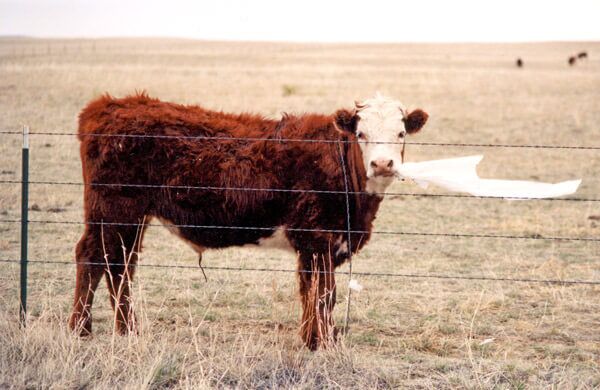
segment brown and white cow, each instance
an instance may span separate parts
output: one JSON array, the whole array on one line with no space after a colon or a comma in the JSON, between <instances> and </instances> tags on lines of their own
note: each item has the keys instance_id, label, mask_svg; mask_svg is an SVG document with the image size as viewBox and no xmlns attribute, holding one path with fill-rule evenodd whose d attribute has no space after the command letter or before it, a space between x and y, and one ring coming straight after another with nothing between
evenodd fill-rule
<instances>
[{"instance_id":1,"label":"brown and white cow","mask_svg":"<svg viewBox=\"0 0 600 390\"><path fill-rule=\"evenodd\" d=\"M79 115L79 134L84 184L85 231L76 247L77 277L70 327L84 335L92 331L91 308L95 291L102 277L106 275L118 332L125 333L135 328L135 319L130 307L130 286L146 226L154 218L161 221L199 253L209 249L248 245L268 245L271 240L283 237L286 245L297 254L301 300L303 308L301 335L307 346L313 349L330 341L333 334L331 311L335 303L335 269L366 244L385 188L394 180L395 170L403 161L403 142L406 134L418 132L427 120L427 114L421 110L408 111L397 101L378 95L359 104L352 110L339 110L333 115L309 114L297 116L285 115L280 121L249 114L231 114L164 102L139 94L120 99L104 96L90 103ZM345 231L347 226L346 200L342 159L345 163L350 191L350 221L353 232L350 248ZM294 191L264 191L259 189L285 189ZM304 192L295 190L321 190L326 192ZM239 229L230 227L255 227L260 229ZM291 140L313 140L313 142L296 142Z\"/></svg>"}]
</instances>

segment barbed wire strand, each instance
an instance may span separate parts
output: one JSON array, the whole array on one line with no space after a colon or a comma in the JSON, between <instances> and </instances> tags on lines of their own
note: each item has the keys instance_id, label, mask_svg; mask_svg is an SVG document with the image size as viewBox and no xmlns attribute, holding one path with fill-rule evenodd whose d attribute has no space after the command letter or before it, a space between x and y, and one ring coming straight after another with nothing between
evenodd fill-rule
<instances>
[{"instance_id":1,"label":"barbed wire strand","mask_svg":"<svg viewBox=\"0 0 600 390\"><path fill-rule=\"evenodd\" d=\"M329 190L297 189L267 188L248 187L208 186L181 185L143 184L121 183L93 183L71 182L43 181L28 181L28 184L39 185L89 186L106 187L148 188L159 189L205 190L210 191L224 191L273 192L327 194L338 195L345 194L345 191ZM600 199L594 198L544 198L522 197L511 197L509 198L497 196L479 196L459 194L434 194L422 193L400 192L377 192L355 191L349 191L348 194L353 195L372 195L395 196L427 197L481 199L520 200L559 201L600 202ZM0 180L0 184L22 184L22 180Z\"/></svg>"},{"instance_id":2,"label":"barbed wire strand","mask_svg":"<svg viewBox=\"0 0 600 390\"><path fill-rule=\"evenodd\" d=\"M350 230L350 234L370 234L418 236L466 238L512 239L533 240L564 241L573 241L600 242L600 238L592 237L574 237L544 236L537 234L528 236L510 235L477 234L465 233L445 233L423 232L393 231L382 231ZM181 228L238 230L274 231L279 228L278 226L270 227L248 226L214 225L172 224L157 224L147 223L146 226L154 226L170 228ZM76 221L28 220L28 223L47 224L78 225L132 226L140 226L140 223L109 222L95 221L80 222ZM346 229L325 229L284 227L286 231L305 232L334 233L339 234L347 233ZM22 220L0 220L0 223L20 223Z\"/></svg>"},{"instance_id":3,"label":"barbed wire strand","mask_svg":"<svg viewBox=\"0 0 600 390\"><path fill-rule=\"evenodd\" d=\"M453 275L441 274L396 273L380 272L360 272L354 271L354 275L358 276L373 277L390 277L424 279L466 280L508 282L529 283L534 283L568 285L600 285L600 280L554 279L518 278L486 276ZM202 266L207 270L223 271L258 272L289 273L310 273L347 275L348 271L321 271L292 269L249 267L215 266ZM125 266L125 263L94 262L60 261L54 260L36 259L34 260L28 260L28 263L58 265L80 265L103 266ZM167 268L180 269L192 269L199 270L197 266L178 264L147 264L143 263L133 264L129 263L129 267ZM19 259L0 259L0 263L20 263Z\"/></svg>"},{"instance_id":4,"label":"barbed wire strand","mask_svg":"<svg viewBox=\"0 0 600 390\"><path fill-rule=\"evenodd\" d=\"M357 143L360 141L348 140L310 139L306 139L258 137L239 137L217 136L182 136L155 134L119 134L97 133L84 133L82 134L70 132L31 132L30 135L65 136L113 137L130 138L180 139L191 140L212 140L235 141L256 142L260 141L271 142L294 142L317 143ZM564 145L517 144L466 143L436 142L407 142L385 141L374 141L370 144L400 144L420 146L445 146L470 147L520 148L551 149L586 150L600 150L600 146ZM0 134L21 134L21 132L9 131L0 131Z\"/></svg>"},{"instance_id":5,"label":"barbed wire strand","mask_svg":"<svg viewBox=\"0 0 600 390\"><path fill-rule=\"evenodd\" d=\"M349 184L347 175L345 159L344 158L341 143L337 143L341 167L343 174L344 180L346 211L347 243L348 249L348 264L349 268L348 273L349 284L352 279L352 252L351 229L350 209L349 198ZM344 332L347 333L349 328L351 299L352 293L352 289L348 287L347 294L347 299L344 323ZM354 206L358 208L358 205Z\"/></svg>"}]
</instances>

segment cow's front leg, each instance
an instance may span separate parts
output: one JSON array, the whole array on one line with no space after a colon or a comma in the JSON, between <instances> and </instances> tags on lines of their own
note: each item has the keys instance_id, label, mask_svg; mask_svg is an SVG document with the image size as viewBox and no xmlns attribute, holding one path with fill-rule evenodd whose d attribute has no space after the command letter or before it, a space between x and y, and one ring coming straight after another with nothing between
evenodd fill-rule
<instances>
[{"instance_id":1,"label":"cow's front leg","mask_svg":"<svg viewBox=\"0 0 600 390\"><path fill-rule=\"evenodd\" d=\"M327 347L335 342L335 331L332 313L336 300L336 289L333 260L329 254L307 254L301 253L299 257L299 287L303 310L300 334L307 347L314 351L320 347Z\"/></svg>"}]
</instances>

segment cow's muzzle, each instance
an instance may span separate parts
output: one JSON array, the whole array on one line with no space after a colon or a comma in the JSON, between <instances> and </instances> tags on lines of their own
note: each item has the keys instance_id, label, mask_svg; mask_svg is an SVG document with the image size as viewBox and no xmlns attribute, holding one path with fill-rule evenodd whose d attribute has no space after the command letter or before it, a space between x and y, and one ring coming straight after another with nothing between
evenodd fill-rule
<instances>
[{"instance_id":1,"label":"cow's muzzle","mask_svg":"<svg viewBox=\"0 0 600 390\"><path fill-rule=\"evenodd\" d=\"M379 160L373 160L370 164L373 171L373 177L379 177L381 176L386 177L392 177L396 175L396 172L394 168L394 164L393 160L387 160L381 159Z\"/></svg>"}]
</instances>

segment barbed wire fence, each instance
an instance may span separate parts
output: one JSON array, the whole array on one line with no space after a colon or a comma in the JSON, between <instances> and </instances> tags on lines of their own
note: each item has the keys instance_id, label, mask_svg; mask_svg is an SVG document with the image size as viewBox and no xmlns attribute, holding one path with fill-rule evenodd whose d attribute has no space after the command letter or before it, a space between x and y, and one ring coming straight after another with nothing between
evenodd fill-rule
<instances>
[{"instance_id":1,"label":"barbed wire fence","mask_svg":"<svg viewBox=\"0 0 600 390\"><path fill-rule=\"evenodd\" d=\"M5 44L4 49L0 54L0 57L7 59L22 59L52 56L63 57L67 56L71 58L75 56L81 56L82 54L102 56L118 54L127 55L132 55L149 54L155 52L143 47L135 47L125 44L121 44L104 39L79 39L75 41L60 39L42 39L35 42L25 42L19 41ZM163 50L171 50L174 48L166 48Z\"/></svg>"},{"instance_id":2,"label":"barbed wire fence","mask_svg":"<svg viewBox=\"0 0 600 390\"><path fill-rule=\"evenodd\" d=\"M118 53L127 54L131 54L131 47L101 39L86 39L75 42L63 39L50 39L48 40L40 40L37 42L15 42L6 44L4 50L1 54L4 58L20 59L47 56L67 56L72 57L84 54L93 55L104 55ZM134 54L149 53L146 49L136 48Z\"/></svg>"},{"instance_id":3,"label":"barbed wire fence","mask_svg":"<svg viewBox=\"0 0 600 390\"><path fill-rule=\"evenodd\" d=\"M1 258L0 263L20 264L20 318L22 326L26 324L28 264L41 264L66 266L80 264L109 266L123 264L104 261L96 262L84 262L44 258L28 259L28 238L29 224L140 226L136 223L93 221L30 220L28 215L29 185L78 186L128 188L215 191L306 193L329 195L345 195L345 229L308 228L285 227L289 231L345 234L350 249L352 234L369 234L480 239L528 240L540 240L562 242L600 242L600 237L523 235L503 234L482 234L415 231L375 230L370 232L351 228L349 195L373 195L367 192L350 190L342 148L344 144L357 141L318 139L285 139L274 137L185 136L145 134L110 134L94 133L82 135L93 137L149 138L167 140L172 139L253 142L321 143L336 144L344 180L343 190L317 189L313 188L301 189L188 185L166 185L158 183L86 183L70 181L29 181L29 139L31 135L76 137L80 134L72 132L30 132L26 125L21 131L0 131L0 135L23 135L21 180L0 180L0 185L21 185L21 219L0 219L0 224L21 224L20 258ZM348 271L323 271L260 267L202 266L203 269L223 271L287 273L310 273L347 275L349 280L354 276L397 278L482 281L489 281L515 283L532 283L556 285L600 285L600 280L590 279L554 279L476 275L392 272L352 272L352 251L349 250ZM460 143L406 142L407 145L530 149L579 150L600 151L600 146L570 145ZM235 230L274 231L277 226L239 226L227 225L159 224L146 223L147 226L161 226L169 228L203 229L208 230ZM375 193L384 196L397 196L472 199L504 199L503 197L485 196L473 196L461 194L436 194L388 191ZM545 198L511 197L512 200L533 200L555 202L600 202L600 198L565 197L561 198ZM158 264L136 263L128 266L135 267L195 269L199 267L181 264ZM351 289L348 287L344 324L346 331L350 323ZM400 142L374 142L396 145Z\"/></svg>"}]
</instances>

